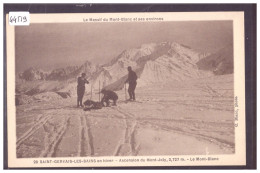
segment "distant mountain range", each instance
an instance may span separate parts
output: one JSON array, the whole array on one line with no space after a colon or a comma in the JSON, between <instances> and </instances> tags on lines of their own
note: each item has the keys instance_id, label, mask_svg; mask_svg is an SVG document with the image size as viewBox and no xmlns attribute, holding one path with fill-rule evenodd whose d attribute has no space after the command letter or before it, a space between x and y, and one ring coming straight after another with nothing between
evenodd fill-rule
<instances>
[{"instance_id":1,"label":"distant mountain range","mask_svg":"<svg viewBox=\"0 0 260 173\"><path fill-rule=\"evenodd\" d=\"M208 56L202 59L196 63L199 69L204 70L212 71L215 75L233 74L233 46L231 45L229 45Z\"/></svg>"},{"instance_id":2,"label":"distant mountain range","mask_svg":"<svg viewBox=\"0 0 260 173\"><path fill-rule=\"evenodd\" d=\"M164 42L160 43L156 43L144 44L137 48L126 50L113 59L108 63L102 66L91 64L93 63L87 61L80 66L72 66L56 69L49 72L44 72L40 69L30 68L19 74L19 79L26 81L33 81L38 80L43 81L69 81L75 85L77 77L82 73L86 73L89 80L93 88L98 88L99 82L102 88L108 88L114 90L122 89L124 82L127 77L127 67L131 65L138 76L138 85L141 86L148 85L152 83L163 83L176 80L186 80L194 78L202 78L211 75L220 75L233 73L233 50L232 46L227 46L212 54L199 52L194 50L187 46L173 42Z\"/></svg>"},{"instance_id":3,"label":"distant mountain range","mask_svg":"<svg viewBox=\"0 0 260 173\"><path fill-rule=\"evenodd\" d=\"M66 80L77 77L80 74L84 72L85 73L88 75L91 75L98 70L99 67L94 65L93 66L91 62L86 61L83 65L79 66L67 66L69 67L55 69L50 72L45 72L40 69L32 68L30 68L19 74L19 78L27 81L42 80Z\"/></svg>"}]
</instances>

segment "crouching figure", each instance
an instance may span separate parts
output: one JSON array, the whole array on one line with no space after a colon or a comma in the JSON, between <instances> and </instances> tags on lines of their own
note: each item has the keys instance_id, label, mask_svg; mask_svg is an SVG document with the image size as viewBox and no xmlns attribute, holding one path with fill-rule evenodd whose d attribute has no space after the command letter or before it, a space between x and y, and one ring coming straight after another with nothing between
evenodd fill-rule
<instances>
[{"instance_id":1,"label":"crouching figure","mask_svg":"<svg viewBox=\"0 0 260 173\"><path fill-rule=\"evenodd\" d=\"M118 95L114 92L110 90L102 89L101 92L103 94L103 98L102 98L101 102L103 105L104 106L109 106L109 100L112 100L113 101L113 105L116 105L116 103L118 99Z\"/></svg>"}]
</instances>

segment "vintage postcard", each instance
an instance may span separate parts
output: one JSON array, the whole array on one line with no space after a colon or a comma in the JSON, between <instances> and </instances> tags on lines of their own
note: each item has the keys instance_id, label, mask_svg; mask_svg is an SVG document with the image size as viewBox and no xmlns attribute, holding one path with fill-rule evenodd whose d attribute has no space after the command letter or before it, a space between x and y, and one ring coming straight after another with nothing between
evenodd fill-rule
<instances>
[{"instance_id":1,"label":"vintage postcard","mask_svg":"<svg viewBox=\"0 0 260 173\"><path fill-rule=\"evenodd\" d=\"M245 85L244 12L150 12L146 13L123 13L29 14L29 18L12 18L6 15L7 49L7 97L8 167L111 167L166 166L211 166L246 165L245 106ZM14 22L29 22L28 25L15 25Z\"/></svg>"}]
</instances>

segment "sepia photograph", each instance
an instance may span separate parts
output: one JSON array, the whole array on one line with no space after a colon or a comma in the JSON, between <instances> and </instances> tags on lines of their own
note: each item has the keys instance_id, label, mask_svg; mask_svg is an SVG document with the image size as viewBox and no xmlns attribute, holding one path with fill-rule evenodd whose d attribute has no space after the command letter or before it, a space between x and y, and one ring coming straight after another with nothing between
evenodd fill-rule
<instances>
[{"instance_id":1,"label":"sepia photograph","mask_svg":"<svg viewBox=\"0 0 260 173\"><path fill-rule=\"evenodd\" d=\"M31 15L31 23L27 26L13 26L6 29L12 34L11 41L13 52L12 73L13 78L10 83L14 82L13 103L9 103L9 108L14 107L12 118L8 118L9 125L8 130L13 129L10 135L13 139L8 149L14 160L24 161L29 160L33 167L42 166L46 164L50 166L69 166L64 163L79 164L86 166L107 166L124 165L133 166L143 164L147 166L156 165L216 165L241 164L245 163L244 110L243 86L238 85L236 80L243 71L241 67L243 63L243 54L237 51L243 44L241 40L243 31L239 22L243 22L242 14L230 13L231 17L227 17L224 11L216 20L212 16L219 16L210 12L206 19L195 17L202 14L185 13L183 20L176 15L169 13L146 14L142 13L124 14L88 14L74 15L76 20L66 18L72 22L56 20L67 14L53 15ZM245 81L241 78L240 84ZM13 165L18 163L10 161Z\"/></svg>"},{"instance_id":2,"label":"sepia photograph","mask_svg":"<svg viewBox=\"0 0 260 173\"><path fill-rule=\"evenodd\" d=\"M233 47L233 34L232 21L209 21L203 22L194 22L109 23L71 24L35 24L15 28L16 114L17 158L40 157L110 156L182 155L187 154L233 154L235 149L234 134L234 116Z\"/></svg>"}]
</instances>

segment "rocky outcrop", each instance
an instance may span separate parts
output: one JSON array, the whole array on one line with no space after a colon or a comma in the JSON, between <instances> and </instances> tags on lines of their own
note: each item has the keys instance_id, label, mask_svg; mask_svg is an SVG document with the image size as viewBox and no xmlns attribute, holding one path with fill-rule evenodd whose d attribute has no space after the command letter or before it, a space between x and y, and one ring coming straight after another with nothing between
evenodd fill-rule
<instances>
[{"instance_id":1,"label":"rocky outcrop","mask_svg":"<svg viewBox=\"0 0 260 173\"><path fill-rule=\"evenodd\" d=\"M229 45L206 57L197 62L197 65L199 69L204 70L211 71L216 75L232 74L234 66L233 65L233 46L231 45Z\"/></svg>"},{"instance_id":2,"label":"rocky outcrop","mask_svg":"<svg viewBox=\"0 0 260 173\"><path fill-rule=\"evenodd\" d=\"M30 68L28 69L23 72L19 74L19 78L22 79L27 80L25 81L41 80L45 80L47 78L48 74L47 72L44 72L40 70L38 70L35 68Z\"/></svg>"}]
</instances>

